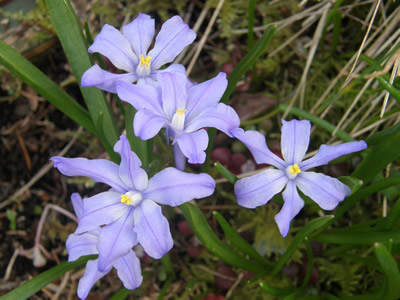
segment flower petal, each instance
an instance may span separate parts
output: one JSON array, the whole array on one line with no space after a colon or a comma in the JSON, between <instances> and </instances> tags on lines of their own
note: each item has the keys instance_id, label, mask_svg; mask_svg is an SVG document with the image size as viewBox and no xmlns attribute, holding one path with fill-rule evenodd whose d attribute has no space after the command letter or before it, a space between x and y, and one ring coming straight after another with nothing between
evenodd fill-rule
<instances>
[{"instance_id":1,"label":"flower petal","mask_svg":"<svg viewBox=\"0 0 400 300\"><path fill-rule=\"evenodd\" d=\"M203 198L212 195L216 184L213 178L207 174L192 174L183 172L173 168L166 168L155 175L149 180L149 184L146 190L143 194L144 198L152 200L160 204L164 204L172 206L180 205L190 200Z\"/></svg>"},{"instance_id":2,"label":"flower petal","mask_svg":"<svg viewBox=\"0 0 400 300\"><path fill-rule=\"evenodd\" d=\"M163 109L165 115L167 119L171 121L177 109L185 109L186 107L187 95L185 85L186 87L187 78L185 74L179 73L159 72L157 75L157 79L160 85L162 93L161 92Z\"/></svg>"},{"instance_id":3,"label":"flower petal","mask_svg":"<svg viewBox=\"0 0 400 300\"><path fill-rule=\"evenodd\" d=\"M83 201L81 197L78 193L73 193L71 196L71 201L76 215L78 219L80 218L83 213Z\"/></svg>"},{"instance_id":4,"label":"flower petal","mask_svg":"<svg viewBox=\"0 0 400 300\"><path fill-rule=\"evenodd\" d=\"M186 158L180 149L179 145L176 142L173 146L173 148L175 167L179 170L184 171L186 164Z\"/></svg>"},{"instance_id":5,"label":"flower petal","mask_svg":"<svg viewBox=\"0 0 400 300\"><path fill-rule=\"evenodd\" d=\"M345 197L351 193L351 189L346 185L341 182L337 179L323 174L312 172L303 172L298 174L295 180L298 187L305 195L309 197L319 205L322 209L327 210L333 210L337 206L339 202L343 201Z\"/></svg>"},{"instance_id":6,"label":"flower petal","mask_svg":"<svg viewBox=\"0 0 400 300\"><path fill-rule=\"evenodd\" d=\"M227 86L227 81L225 73L221 72L215 77L207 81L194 85L188 89L187 117L187 121L189 122L199 114L206 108L214 107L220 100Z\"/></svg>"},{"instance_id":7,"label":"flower petal","mask_svg":"<svg viewBox=\"0 0 400 300\"><path fill-rule=\"evenodd\" d=\"M141 191L145 189L147 185L148 181L147 173L141 168L142 163L136 154L132 152L130 147L129 142L125 135L122 135L119 141L115 144L114 149L115 152L119 153L121 157L121 161L119 169L119 175L122 181L129 187L136 190Z\"/></svg>"},{"instance_id":8,"label":"flower petal","mask_svg":"<svg viewBox=\"0 0 400 300\"><path fill-rule=\"evenodd\" d=\"M239 127L240 125L240 120L235 110L231 107L222 103L220 103L213 107L208 108L204 110L195 118L187 122L185 128L185 132L192 132L204 127L212 127L216 128L232 138L231 131Z\"/></svg>"},{"instance_id":9,"label":"flower petal","mask_svg":"<svg viewBox=\"0 0 400 300\"><path fill-rule=\"evenodd\" d=\"M49 159L54 162L54 167L58 169L61 173L67 176L78 176L89 177L94 181L104 183L110 186L121 193L125 193L128 189L125 185L121 180L119 176L119 167L114 163L110 161L103 159L95 159L89 160L85 158L67 158L55 156Z\"/></svg>"},{"instance_id":10,"label":"flower petal","mask_svg":"<svg viewBox=\"0 0 400 300\"><path fill-rule=\"evenodd\" d=\"M81 87L91 87L93 86L111 93L117 93L116 83L120 81L129 83L136 82L137 78L136 74L132 73L118 74L111 73L102 69L96 64L95 64L84 73L81 79Z\"/></svg>"},{"instance_id":11,"label":"flower petal","mask_svg":"<svg viewBox=\"0 0 400 300\"><path fill-rule=\"evenodd\" d=\"M136 136L143 140L147 140L154 137L161 129L164 125L168 124L168 120L147 110L140 110L135 114L134 121L134 132Z\"/></svg>"},{"instance_id":12,"label":"flower petal","mask_svg":"<svg viewBox=\"0 0 400 300\"><path fill-rule=\"evenodd\" d=\"M275 220L283 237L286 237L290 227L290 223L293 218L297 215L304 206L304 202L298 193L295 182L293 180L289 180L286 188L283 193L284 204L282 208L279 213L275 216Z\"/></svg>"},{"instance_id":13,"label":"flower petal","mask_svg":"<svg viewBox=\"0 0 400 300\"><path fill-rule=\"evenodd\" d=\"M74 261L80 257L83 256L95 254L98 254L97 247L98 240L98 236L97 231L92 231L94 232L89 232L81 234L70 234L66 241L66 246L68 254L68 262Z\"/></svg>"},{"instance_id":14,"label":"flower petal","mask_svg":"<svg viewBox=\"0 0 400 300\"><path fill-rule=\"evenodd\" d=\"M179 53L188 45L193 42L196 37L196 33L190 29L188 25L183 22L182 18L178 16L174 16L166 21L162 26L162 27L156 38L154 48L150 51L148 55L152 57L151 62L151 68L154 70L159 68L166 63L172 62Z\"/></svg>"},{"instance_id":15,"label":"flower petal","mask_svg":"<svg viewBox=\"0 0 400 300\"><path fill-rule=\"evenodd\" d=\"M282 120L282 128L281 147L282 155L286 162L290 165L296 164L300 164L308 148L310 137L311 123L307 120L297 121L299 120L294 120L288 121Z\"/></svg>"},{"instance_id":16,"label":"flower petal","mask_svg":"<svg viewBox=\"0 0 400 300\"><path fill-rule=\"evenodd\" d=\"M146 56L148 48L152 42L154 36L155 30L155 24L154 20L148 15L141 13L130 23L122 27L122 32L126 39L129 41L132 48L137 56L141 55Z\"/></svg>"},{"instance_id":17,"label":"flower petal","mask_svg":"<svg viewBox=\"0 0 400 300\"><path fill-rule=\"evenodd\" d=\"M188 158L188 162L194 164L200 164L204 163L206 156L205 151L208 145L208 136L206 131L203 129L198 131L190 133L182 132L176 137L176 141L178 144L183 154Z\"/></svg>"},{"instance_id":18,"label":"flower petal","mask_svg":"<svg viewBox=\"0 0 400 300\"><path fill-rule=\"evenodd\" d=\"M161 207L152 201L150 200L144 200L134 211L134 215L135 225L134 230L137 234L138 240L148 255L155 259L159 259L173 247L173 243L167 219L162 214Z\"/></svg>"},{"instance_id":19,"label":"flower petal","mask_svg":"<svg viewBox=\"0 0 400 300\"><path fill-rule=\"evenodd\" d=\"M113 223L102 228L99 235L99 241L98 245L99 257L98 269L101 271L109 270L118 259L128 254L137 242L137 236L133 230L134 222L134 211L138 210L133 207L130 207L129 211L122 217Z\"/></svg>"},{"instance_id":20,"label":"flower petal","mask_svg":"<svg viewBox=\"0 0 400 300\"><path fill-rule=\"evenodd\" d=\"M76 231L77 234L92 230L97 228L102 225L110 224L117 220L127 213L128 206L120 202L121 194L117 192L111 192L110 191L106 192L100 193L84 200L84 213L79 220L78 227Z\"/></svg>"},{"instance_id":21,"label":"flower petal","mask_svg":"<svg viewBox=\"0 0 400 300\"><path fill-rule=\"evenodd\" d=\"M132 50L129 42L124 35L121 34L121 32L112 26L105 24L102 29L100 33L96 36L93 44L89 48L90 53L98 52L107 57L111 61L113 65L122 70L129 72L135 72L136 66L138 63L138 57L134 54Z\"/></svg>"},{"instance_id":22,"label":"flower petal","mask_svg":"<svg viewBox=\"0 0 400 300\"><path fill-rule=\"evenodd\" d=\"M269 164L276 167L280 169L285 169L286 165L284 161L268 149L265 138L261 133L251 130L245 131L241 128L236 129L232 130L231 134L245 145L249 149L253 156L257 164Z\"/></svg>"},{"instance_id":23,"label":"flower petal","mask_svg":"<svg viewBox=\"0 0 400 300\"><path fill-rule=\"evenodd\" d=\"M84 275L79 281L77 293L79 298L82 299L86 299L91 289L96 282L98 280L106 275L110 270L108 270L105 272L100 272L97 267L98 263L98 262L97 258L96 260L91 260L87 262Z\"/></svg>"},{"instance_id":24,"label":"flower petal","mask_svg":"<svg viewBox=\"0 0 400 300\"><path fill-rule=\"evenodd\" d=\"M131 250L127 255L122 257L117 260L114 266L117 270L117 273L125 288L130 290L135 289L141 285L143 278L141 272L141 268L139 259L135 255L134 251Z\"/></svg>"},{"instance_id":25,"label":"flower petal","mask_svg":"<svg viewBox=\"0 0 400 300\"><path fill-rule=\"evenodd\" d=\"M238 204L244 207L249 208L254 208L266 204L274 195L278 193L283 189L286 184L288 180L286 176L284 171L280 170L273 169L269 169L262 172L245 178L239 179L235 184L234 188L236 196L238 200Z\"/></svg>"},{"instance_id":26,"label":"flower petal","mask_svg":"<svg viewBox=\"0 0 400 300\"><path fill-rule=\"evenodd\" d=\"M143 110L147 110L155 114L160 116L164 116L164 113L162 109L160 90L150 85L136 85L124 82L117 82L116 88L118 95L123 101L127 102L133 106L137 111Z\"/></svg>"},{"instance_id":27,"label":"flower petal","mask_svg":"<svg viewBox=\"0 0 400 300\"><path fill-rule=\"evenodd\" d=\"M300 168L305 171L311 168L316 167L327 164L332 160L344 155L363 150L367 148L367 144L363 141L353 141L355 142L350 142L338 145L321 145L319 150L317 154L313 157L304 161L300 164Z\"/></svg>"}]
</instances>

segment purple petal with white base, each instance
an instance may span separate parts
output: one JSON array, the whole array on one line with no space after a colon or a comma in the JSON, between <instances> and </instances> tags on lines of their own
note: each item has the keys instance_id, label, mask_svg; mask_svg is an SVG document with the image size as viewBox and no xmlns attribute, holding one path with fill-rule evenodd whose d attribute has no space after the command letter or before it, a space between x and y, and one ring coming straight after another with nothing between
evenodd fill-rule
<instances>
[{"instance_id":1,"label":"purple petal with white base","mask_svg":"<svg viewBox=\"0 0 400 300\"><path fill-rule=\"evenodd\" d=\"M187 100L186 87L185 89L187 79L186 75L181 73L174 73L164 72L159 74L158 72L157 79L160 84L161 90L163 110L167 119L171 120L177 109L186 109L186 98Z\"/></svg>"},{"instance_id":2,"label":"purple petal with white base","mask_svg":"<svg viewBox=\"0 0 400 300\"><path fill-rule=\"evenodd\" d=\"M153 70L156 69L167 63L172 62L179 53L188 45L193 42L196 37L196 33L190 29L188 25L183 22L182 18L178 16L174 16L166 21L162 26L162 27L156 38L155 44L153 49L148 53L148 56L152 57L151 62L151 66Z\"/></svg>"},{"instance_id":3,"label":"purple petal with white base","mask_svg":"<svg viewBox=\"0 0 400 300\"><path fill-rule=\"evenodd\" d=\"M146 110L139 110L136 114L134 120L134 132L136 136L143 140L147 140L154 137L161 129L163 127L168 124L168 120L164 117L157 115L150 111Z\"/></svg>"},{"instance_id":4,"label":"purple petal with white base","mask_svg":"<svg viewBox=\"0 0 400 300\"><path fill-rule=\"evenodd\" d=\"M84 213L79 220L78 227L76 231L77 234L92 230L98 228L99 226L109 224L114 222L123 216L127 212L128 206L120 202L121 197L121 193L115 192L104 192L95 195L89 198L85 199L84 204Z\"/></svg>"},{"instance_id":5,"label":"purple petal with white base","mask_svg":"<svg viewBox=\"0 0 400 300\"><path fill-rule=\"evenodd\" d=\"M98 261L96 260L91 260L87 262L84 275L79 281L77 293L79 298L82 299L86 299L91 289L96 282L98 280L106 275L110 270L108 270L105 272L100 272L97 267L98 265Z\"/></svg>"},{"instance_id":6,"label":"purple petal with white base","mask_svg":"<svg viewBox=\"0 0 400 300\"><path fill-rule=\"evenodd\" d=\"M204 127L213 127L223 132L232 138L231 131L237 128L240 124L240 120L235 110L231 107L220 102L216 107L211 107L202 111L198 116L191 121L186 123L185 130L187 132L192 132Z\"/></svg>"},{"instance_id":7,"label":"purple petal with white base","mask_svg":"<svg viewBox=\"0 0 400 300\"><path fill-rule=\"evenodd\" d=\"M203 198L209 196L214 192L215 186L215 182L212 177L207 174L191 174L180 171L174 168L166 168L155 175L150 179L149 184L143 196L144 198L152 200L160 204L164 204L172 206L180 205L193 199Z\"/></svg>"},{"instance_id":8,"label":"purple petal with white base","mask_svg":"<svg viewBox=\"0 0 400 300\"><path fill-rule=\"evenodd\" d=\"M253 156L255 160L258 164L269 164L276 167L280 169L286 169L286 163L280 158L269 150L266 143L265 137L260 133L256 131L250 130L245 132L242 128L238 128L231 131L231 134L245 145L249 149Z\"/></svg>"},{"instance_id":9,"label":"purple petal with white base","mask_svg":"<svg viewBox=\"0 0 400 300\"><path fill-rule=\"evenodd\" d=\"M274 195L278 193L283 189L286 184L288 180L286 176L284 171L272 169L267 170L252 176L240 179L236 182L234 188L236 197L237 197L239 205L248 208L254 208L266 204Z\"/></svg>"},{"instance_id":10,"label":"purple petal with white base","mask_svg":"<svg viewBox=\"0 0 400 300\"><path fill-rule=\"evenodd\" d=\"M304 202L298 193L295 182L293 180L289 180L285 189L282 195L284 200L284 204L280 212L275 216L275 220L283 237L287 235L290 227L290 223L293 218L297 215L304 206Z\"/></svg>"},{"instance_id":11,"label":"purple petal with white base","mask_svg":"<svg viewBox=\"0 0 400 300\"><path fill-rule=\"evenodd\" d=\"M133 207L129 207L129 211L122 217L113 223L102 228L100 232L98 245L99 257L98 270L104 272L110 269L116 261L119 258L128 254L131 249L137 242L137 237L133 230L134 220L133 216L135 208Z\"/></svg>"},{"instance_id":12,"label":"purple petal with white base","mask_svg":"<svg viewBox=\"0 0 400 300\"><path fill-rule=\"evenodd\" d=\"M142 110L146 110L160 116L164 116L164 113L162 109L161 97L158 89L150 85L136 85L124 82L119 82L116 87L118 95L123 101L127 102L133 106L138 111Z\"/></svg>"},{"instance_id":13,"label":"purple petal with white base","mask_svg":"<svg viewBox=\"0 0 400 300\"><path fill-rule=\"evenodd\" d=\"M97 248L98 238L98 232L97 230L93 232L89 232L81 234L70 234L66 242L66 246L68 254L68 260L69 262L77 260L79 257L94 254L98 254Z\"/></svg>"},{"instance_id":14,"label":"purple petal with white base","mask_svg":"<svg viewBox=\"0 0 400 300\"><path fill-rule=\"evenodd\" d=\"M119 175L122 181L130 188L138 191L142 191L147 187L148 181L147 173L141 168L141 162L137 155L133 152L131 150L128 139L123 134L119 141L115 144L114 149L115 152L119 153L121 157L121 161L119 169Z\"/></svg>"},{"instance_id":15,"label":"purple petal with white base","mask_svg":"<svg viewBox=\"0 0 400 300\"><path fill-rule=\"evenodd\" d=\"M311 168L317 167L319 166L328 164L332 160L342 156L348 154L356 152L363 150L367 148L367 144L363 141L353 141L355 142L350 142L342 144L336 145L321 145L319 150L315 156L304 161L300 164L300 168L305 171Z\"/></svg>"},{"instance_id":16,"label":"purple petal with white base","mask_svg":"<svg viewBox=\"0 0 400 300\"><path fill-rule=\"evenodd\" d=\"M148 15L141 13L130 23L122 27L122 31L123 35L129 42L133 50L138 56L141 54L144 56L146 56L148 48L152 42L155 32L155 24L154 20Z\"/></svg>"},{"instance_id":17,"label":"purple petal with white base","mask_svg":"<svg viewBox=\"0 0 400 300\"><path fill-rule=\"evenodd\" d=\"M176 138L176 140L182 152L188 159L189 163L195 164L199 164L204 163L206 156L205 151L208 145L208 137L207 132L203 129L192 133L181 132Z\"/></svg>"},{"instance_id":18,"label":"purple petal with white base","mask_svg":"<svg viewBox=\"0 0 400 300\"><path fill-rule=\"evenodd\" d=\"M332 210L347 196L351 193L351 189L346 185L340 182L339 180L323 174L312 172L302 172L297 176L295 180L296 184L301 191L319 205L322 209L327 210Z\"/></svg>"},{"instance_id":19,"label":"purple petal with white base","mask_svg":"<svg viewBox=\"0 0 400 300\"><path fill-rule=\"evenodd\" d=\"M188 89L187 112L187 122L189 122L198 115L205 109L217 105L226 89L227 85L226 73L221 72L215 77L209 80L202 83L196 84Z\"/></svg>"},{"instance_id":20,"label":"purple petal with white base","mask_svg":"<svg viewBox=\"0 0 400 300\"><path fill-rule=\"evenodd\" d=\"M113 65L122 70L129 72L134 72L137 64L138 64L138 58L132 50L129 42L124 35L121 34L121 32L112 26L105 24L100 33L96 36L93 44L89 48L90 53L98 52L105 56L111 61Z\"/></svg>"},{"instance_id":21,"label":"purple petal with white base","mask_svg":"<svg viewBox=\"0 0 400 300\"><path fill-rule=\"evenodd\" d=\"M281 147L282 151L282 155L287 163L291 165L295 164L299 164L302 160L308 148L310 137L311 123L307 120L297 121L299 120L294 120L288 121L282 120L283 124L282 128Z\"/></svg>"},{"instance_id":22,"label":"purple petal with white base","mask_svg":"<svg viewBox=\"0 0 400 300\"><path fill-rule=\"evenodd\" d=\"M94 86L100 89L107 91L111 93L116 93L117 91L116 87L116 83L120 81L130 83L137 81L137 75L133 73L116 74L106 71L102 69L96 64L88 69L83 75L81 79L81 87L90 87Z\"/></svg>"},{"instance_id":23,"label":"purple petal with white base","mask_svg":"<svg viewBox=\"0 0 400 300\"><path fill-rule=\"evenodd\" d=\"M130 290L135 289L141 285L143 278L141 272L141 268L139 259L135 255L134 251L131 250L127 255L122 257L117 260L114 266L117 270L117 273L125 288Z\"/></svg>"},{"instance_id":24,"label":"purple petal with white base","mask_svg":"<svg viewBox=\"0 0 400 300\"><path fill-rule=\"evenodd\" d=\"M102 159L95 159L89 160L85 158L69 158L59 157L55 156L50 159L54 162L54 167L58 169L62 174L69 176L78 176L89 177L94 181L104 183L112 187L119 192L125 193L128 189L119 177L119 166L112 162Z\"/></svg>"},{"instance_id":25,"label":"purple petal with white base","mask_svg":"<svg viewBox=\"0 0 400 300\"><path fill-rule=\"evenodd\" d=\"M150 200L144 200L134 211L134 218L135 222L134 230L137 234L138 240L148 255L155 259L159 259L173 247L173 243L167 219L162 214L161 207L152 201ZM172 198L175 195L171 195Z\"/></svg>"}]
</instances>

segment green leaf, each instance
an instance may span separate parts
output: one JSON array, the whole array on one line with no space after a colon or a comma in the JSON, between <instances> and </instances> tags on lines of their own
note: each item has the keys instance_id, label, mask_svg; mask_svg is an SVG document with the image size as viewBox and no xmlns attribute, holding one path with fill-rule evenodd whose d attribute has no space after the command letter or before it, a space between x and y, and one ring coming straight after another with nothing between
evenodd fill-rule
<instances>
[{"instance_id":1,"label":"green leaf","mask_svg":"<svg viewBox=\"0 0 400 300\"><path fill-rule=\"evenodd\" d=\"M238 249L247 255L261 264L266 266L270 268L272 264L264 259L256 250L233 229L222 215L218 212L214 211L213 214L216 219L223 230L227 239Z\"/></svg>"},{"instance_id":2,"label":"green leaf","mask_svg":"<svg viewBox=\"0 0 400 300\"><path fill-rule=\"evenodd\" d=\"M303 243L304 239L308 236L313 232L323 226L334 218L334 215L327 215L313 220L307 223L296 235L289 246L286 251L278 261L275 266L271 273L272 276L276 275L289 260L293 255L298 247Z\"/></svg>"},{"instance_id":3,"label":"green leaf","mask_svg":"<svg viewBox=\"0 0 400 300\"><path fill-rule=\"evenodd\" d=\"M110 300L123 300L127 298L133 291L134 290L129 290L124 287L121 288L121 289L110 298Z\"/></svg>"},{"instance_id":4,"label":"green leaf","mask_svg":"<svg viewBox=\"0 0 400 300\"><path fill-rule=\"evenodd\" d=\"M83 73L93 65L88 52L88 46L84 37L76 16L70 4L69 0L46 0L46 4L49 12L50 17L53 23L60 41L63 47L74 74L78 82L80 83ZM97 124L97 120L100 113L103 113L103 128L105 131L105 135L110 145L114 145L119 137L109 106L102 91L94 87L90 88L81 88L81 92L84 98L94 124Z\"/></svg>"},{"instance_id":5,"label":"green leaf","mask_svg":"<svg viewBox=\"0 0 400 300\"><path fill-rule=\"evenodd\" d=\"M281 296L286 295L292 293L294 289L293 287L281 288L275 288L269 285L268 283L264 282L260 282L260 287L262 288L270 294L274 296Z\"/></svg>"},{"instance_id":6,"label":"green leaf","mask_svg":"<svg viewBox=\"0 0 400 300\"><path fill-rule=\"evenodd\" d=\"M400 102L400 91L397 89L391 84L383 77L379 76L381 77L377 77L377 79L380 83L394 98L399 104Z\"/></svg>"},{"instance_id":7,"label":"green leaf","mask_svg":"<svg viewBox=\"0 0 400 300\"><path fill-rule=\"evenodd\" d=\"M390 163L400 156L400 127L396 127L398 129L385 136L374 146L369 154L365 157L361 163L353 173L352 176L360 179L367 183L373 179Z\"/></svg>"},{"instance_id":8,"label":"green leaf","mask_svg":"<svg viewBox=\"0 0 400 300\"><path fill-rule=\"evenodd\" d=\"M226 179L232 184L236 184L235 183L238 179L235 175L228 170L222 165L218 162L217 161L214 165L218 172Z\"/></svg>"},{"instance_id":9,"label":"green leaf","mask_svg":"<svg viewBox=\"0 0 400 300\"><path fill-rule=\"evenodd\" d=\"M234 251L229 247L220 241L217 236L213 232L199 208L194 205L189 203L182 204L180 207L184 215L186 220L198 239L202 242L203 245L207 248L214 254L222 260L233 266L241 268L249 271L255 273L259 273L265 268L261 265L248 260Z\"/></svg>"},{"instance_id":10,"label":"green leaf","mask_svg":"<svg viewBox=\"0 0 400 300\"><path fill-rule=\"evenodd\" d=\"M351 188L352 192L353 193L357 192L362 186L363 185L363 181L357 178L356 178L349 176L342 176L338 178L341 182L345 184L349 187Z\"/></svg>"},{"instance_id":11,"label":"green leaf","mask_svg":"<svg viewBox=\"0 0 400 300\"><path fill-rule=\"evenodd\" d=\"M47 285L58 278L62 275L68 271L84 265L89 259L94 259L98 256L93 255L82 257L73 262L64 262L40 274L34 278L25 283L21 285L4 296L0 297L1 300L21 300L26 299L33 295Z\"/></svg>"},{"instance_id":12,"label":"green leaf","mask_svg":"<svg viewBox=\"0 0 400 300\"><path fill-rule=\"evenodd\" d=\"M15 76L31 87L53 105L67 116L90 132L96 134L95 128L88 112L54 82L15 50L7 45L6 43L0 40L0 63L3 65Z\"/></svg>"},{"instance_id":13,"label":"green leaf","mask_svg":"<svg viewBox=\"0 0 400 300\"><path fill-rule=\"evenodd\" d=\"M374 243L374 252L377 259L383 270L383 271L387 278L387 286L386 291L382 299L400 299L400 275L397 263L396 261L383 244L379 243Z\"/></svg>"},{"instance_id":14,"label":"green leaf","mask_svg":"<svg viewBox=\"0 0 400 300\"><path fill-rule=\"evenodd\" d=\"M384 220L384 228L386 229L390 229L394 227L398 222L400 218L400 197L396 202L391 208L387 216Z\"/></svg>"}]
</instances>

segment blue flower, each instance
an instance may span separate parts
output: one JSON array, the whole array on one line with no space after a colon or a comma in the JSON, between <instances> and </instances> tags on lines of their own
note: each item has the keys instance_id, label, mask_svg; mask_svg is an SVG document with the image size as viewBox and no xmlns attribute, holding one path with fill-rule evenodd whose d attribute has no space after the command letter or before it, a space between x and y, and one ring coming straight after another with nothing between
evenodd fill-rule
<instances>
[{"instance_id":1,"label":"blue flower","mask_svg":"<svg viewBox=\"0 0 400 300\"><path fill-rule=\"evenodd\" d=\"M281 144L283 160L271 152L267 147L264 136L254 130L245 132L240 128L233 131L232 134L247 146L258 164L266 163L276 167L278 169L270 169L249 177L238 180L234 188L239 205L249 208L254 208L267 203L273 196L281 191L286 187L283 193L284 204L281 211L274 217L282 235L286 236L289 230L291 220L297 215L304 205L304 202L298 193L297 188L314 201L323 209L332 210L351 193L351 189L336 179L322 174L306 171L312 168L323 165L340 156L366 149L367 145L364 141L352 142L332 146L322 145L315 157L302 161L309 146L311 123L306 120L301 121L293 120L287 122L283 120Z\"/></svg>"},{"instance_id":2,"label":"blue flower","mask_svg":"<svg viewBox=\"0 0 400 300\"><path fill-rule=\"evenodd\" d=\"M79 234L71 234L66 241L66 245L68 253L68 261L74 261L82 256L98 254L97 246L99 239L99 235L102 229L97 228L90 231ZM140 262L132 249L126 255L121 257L116 260L112 267L114 267L117 271L118 276L121 280L125 288L130 289L135 289L141 285L143 279L141 272ZM80 299L85 299L89 293L95 282L107 274L111 269L111 268L102 272L98 270L98 259L87 261L84 276L80 279L77 292ZM83 212L83 201L79 194L75 193L71 195L72 204L79 221L81 219Z\"/></svg>"},{"instance_id":3,"label":"blue flower","mask_svg":"<svg viewBox=\"0 0 400 300\"><path fill-rule=\"evenodd\" d=\"M184 156L188 158L190 163L198 164L204 162L206 155L204 151L208 144L208 135L204 127L214 127L231 136L230 132L240 125L240 119L232 107L219 102L227 86L226 73L220 73L214 78L199 84L192 84L183 73L158 73L159 88L148 85L135 85L123 82L117 83L117 91L120 98L133 106L138 110L134 119L134 134L143 140L153 138L164 126L167 130L167 134L176 145L175 150L179 150Z\"/></svg>"},{"instance_id":4,"label":"blue flower","mask_svg":"<svg viewBox=\"0 0 400 300\"><path fill-rule=\"evenodd\" d=\"M154 46L148 53L148 50L153 40L155 29L154 19L147 15L140 13L136 19L122 28L122 33L115 28L107 24L103 26L102 30L96 37L94 42L89 48L90 53L98 52L107 57L115 67L128 72L124 74L115 74L102 70L98 65L94 65L84 73L81 81L82 87L88 87L95 86L103 90L116 93L115 85L117 81L134 82L138 81L138 84L154 84L158 73L161 66L173 61L180 52L195 39L196 34L179 16L175 16L167 20L163 25L155 40ZM183 65L173 64L163 71L185 72Z\"/></svg>"},{"instance_id":5,"label":"blue flower","mask_svg":"<svg viewBox=\"0 0 400 300\"><path fill-rule=\"evenodd\" d=\"M83 206L83 213L80 217L76 234L93 231L103 225L98 237L97 249L99 253L98 270L106 273L116 262L120 258L126 256L137 242L141 244L148 255L156 259L160 258L173 247L173 243L167 219L163 215L159 204L166 204L172 206L176 206L188 201L209 196L215 191L215 181L207 174L191 174L180 171L174 168L167 168L154 175L149 181L145 171L140 167L141 163L136 154L131 151L128 140L123 135L114 147L114 151L120 154L121 158L120 166L105 159L94 159L53 157L54 166L63 174L69 176L82 176L89 177L96 182L101 182L111 186L110 190L95 195L85 200Z\"/></svg>"}]
</instances>

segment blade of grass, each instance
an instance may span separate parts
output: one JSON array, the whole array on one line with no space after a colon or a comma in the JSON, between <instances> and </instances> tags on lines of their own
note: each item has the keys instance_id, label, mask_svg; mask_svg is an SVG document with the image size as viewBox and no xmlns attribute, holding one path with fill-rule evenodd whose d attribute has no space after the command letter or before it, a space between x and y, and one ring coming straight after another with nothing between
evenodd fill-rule
<instances>
[{"instance_id":1,"label":"blade of grass","mask_svg":"<svg viewBox=\"0 0 400 300\"><path fill-rule=\"evenodd\" d=\"M74 74L79 83L84 72L92 66L92 62L88 53L88 47L77 18L70 4L69 0L46 0L46 4L49 12L50 17L53 23L60 41L63 47ZM100 113L103 112L103 125L104 133L110 145L114 145L118 138L118 132L108 104L102 91L93 87L91 88L81 88L81 92L84 98L94 124L97 124L97 120Z\"/></svg>"}]
</instances>

